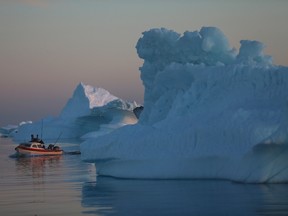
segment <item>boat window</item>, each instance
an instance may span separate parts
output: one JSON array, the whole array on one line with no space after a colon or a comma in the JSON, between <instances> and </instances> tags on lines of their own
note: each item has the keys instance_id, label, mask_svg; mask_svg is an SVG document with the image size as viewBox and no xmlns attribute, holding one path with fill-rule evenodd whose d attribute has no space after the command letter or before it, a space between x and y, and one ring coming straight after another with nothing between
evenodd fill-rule
<instances>
[{"instance_id":1,"label":"boat window","mask_svg":"<svg viewBox=\"0 0 288 216\"><path fill-rule=\"evenodd\" d=\"M33 148L44 148L43 144L37 143L32 143L31 146Z\"/></svg>"}]
</instances>

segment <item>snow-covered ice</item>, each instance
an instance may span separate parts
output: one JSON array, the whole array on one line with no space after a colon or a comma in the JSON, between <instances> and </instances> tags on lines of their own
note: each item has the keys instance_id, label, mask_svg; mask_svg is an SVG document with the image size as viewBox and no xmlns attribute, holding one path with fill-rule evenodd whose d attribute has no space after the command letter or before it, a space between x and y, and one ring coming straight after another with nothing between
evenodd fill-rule
<instances>
[{"instance_id":1,"label":"snow-covered ice","mask_svg":"<svg viewBox=\"0 0 288 216\"><path fill-rule=\"evenodd\" d=\"M109 133L117 128L121 127L128 124L134 124L138 121L132 110L138 105L135 103L131 103L123 100L113 95L106 90L101 88L97 88L81 83L80 82L74 91L73 96L68 101L58 117L47 117L31 124L21 125L13 135L14 140L21 141L29 139L31 134L36 134L41 135L42 139L46 141L50 140L54 141L58 139L78 139L83 136L88 137L92 136L94 137Z\"/></svg>"},{"instance_id":2,"label":"snow-covered ice","mask_svg":"<svg viewBox=\"0 0 288 216\"><path fill-rule=\"evenodd\" d=\"M261 42L245 40L240 41L241 46L239 51L229 45L229 41L219 28L211 27L203 27L200 31L186 32L182 35L164 28L147 30L138 41L136 46L139 57L145 61L140 69L141 78L145 88L144 103L144 109L137 124L122 127L107 135L88 139L81 144L82 160L90 162L96 162L97 174L127 178L193 178L226 179L243 182L269 183L288 182L288 67L273 65L272 58L263 52L264 46Z\"/></svg>"}]
</instances>

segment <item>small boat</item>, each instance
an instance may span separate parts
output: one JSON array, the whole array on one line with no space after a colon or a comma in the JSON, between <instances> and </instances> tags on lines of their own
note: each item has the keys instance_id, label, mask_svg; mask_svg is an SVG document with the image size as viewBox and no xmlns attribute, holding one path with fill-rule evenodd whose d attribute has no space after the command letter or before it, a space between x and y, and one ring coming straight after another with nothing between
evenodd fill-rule
<instances>
[{"instance_id":1,"label":"small boat","mask_svg":"<svg viewBox=\"0 0 288 216\"><path fill-rule=\"evenodd\" d=\"M15 149L17 153L17 154L22 155L34 156L43 155L61 155L63 154L63 150L58 146L53 144L49 144L48 147L49 148L46 148L44 143L43 140L38 138L38 135L35 139L33 135L31 135L31 140L28 142L20 143Z\"/></svg>"}]
</instances>

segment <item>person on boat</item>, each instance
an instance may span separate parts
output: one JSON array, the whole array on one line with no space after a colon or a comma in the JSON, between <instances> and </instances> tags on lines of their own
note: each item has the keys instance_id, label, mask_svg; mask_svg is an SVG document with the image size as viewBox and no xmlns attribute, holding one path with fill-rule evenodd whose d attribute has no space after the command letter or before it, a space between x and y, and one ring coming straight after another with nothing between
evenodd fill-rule
<instances>
[{"instance_id":1,"label":"person on boat","mask_svg":"<svg viewBox=\"0 0 288 216\"><path fill-rule=\"evenodd\" d=\"M36 139L33 134L31 134L31 138L30 142L37 142L43 144L44 144L44 142L41 138L40 140L38 134L36 135Z\"/></svg>"},{"instance_id":2,"label":"person on boat","mask_svg":"<svg viewBox=\"0 0 288 216\"><path fill-rule=\"evenodd\" d=\"M31 135L31 142L39 142L39 140L38 135L37 135L36 139L32 133Z\"/></svg>"},{"instance_id":3,"label":"person on boat","mask_svg":"<svg viewBox=\"0 0 288 216\"><path fill-rule=\"evenodd\" d=\"M48 148L49 150L53 150L54 145L53 144L49 144Z\"/></svg>"},{"instance_id":4,"label":"person on boat","mask_svg":"<svg viewBox=\"0 0 288 216\"><path fill-rule=\"evenodd\" d=\"M36 141L42 144L44 144L44 142L41 138L40 140L37 133L36 140Z\"/></svg>"},{"instance_id":5,"label":"person on boat","mask_svg":"<svg viewBox=\"0 0 288 216\"><path fill-rule=\"evenodd\" d=\"M40 143L41 139L40 141L39 137L37 133L35 141Z\"/></svg>"},{"instance_id":6,"label":"person on boat","mask_svg":"<svg viewBox=\"0 0 288 216\"><path fill-rule=\"evenodd\" d=\"M34 136L35 135L31 134L31 142L35 141L34 140Z\"/></svg>"}]
</instances>

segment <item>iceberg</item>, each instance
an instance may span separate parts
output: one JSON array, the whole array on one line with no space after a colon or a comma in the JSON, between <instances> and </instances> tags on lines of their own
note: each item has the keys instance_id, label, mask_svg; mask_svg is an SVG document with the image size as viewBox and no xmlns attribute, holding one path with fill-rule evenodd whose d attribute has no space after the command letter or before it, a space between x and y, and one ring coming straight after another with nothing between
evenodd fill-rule
<instances>
[{"instance_id":1,"label":"iceberg","mask_svg":"<svg viewBox=\"0 0 288 216\"><path fill-rule=\"evenodd\" d=\"M11 124L4 126L0 128L0 136L3 137L13 137L14 134L17 133L19 125L20 126L26 124L30 124L33 122L31 121L25 121L21 122L17 125L13 125Z\"/></svg>"},{"instance_id":2,"label":"iceberg","mask_svg":"<svg viewBox=\"0 0 288 216\"><path fill-rule=\"evenodd\" d=\"M144 108L139 118L138 123L119 128L108 135L88 139L80 145L82 160L95 163L98 175L126 178L163 179L224 179L248 183L275 183L288 182L288 67L273 65L272 57L264 54L264 45L257 41L242 40L239 51L230 46L228 39L221 30L215 27L202 27L200 31L186 32L182 35L174 31L163 28L145 31L136 46L138 56L145 61L140 69L142 82L145 88L144 97Z\"/></svg>"},{"instance_id":3,"label":"iceberg","mask_svg":"<svg viewBox=\"0 0 288 216\"><path fill-rule=\"evenodd\" d=\"M45 141L49 140L53 141L57 140L76 139L80 139L82 136L87 138L91 136L95 137L109 133L117 128L121 127L128 124L135 124L138 120L132 110L138 106L136 102L132 103L123 100L113 95L103 88L99 88L79 83L72 96L68 101L58 117L50 117L44 118L34 123L21 125L13 134L13 139L16 141L21 141L29 139L31 134L38 134Z\"/></svg>"}]
</instances>

